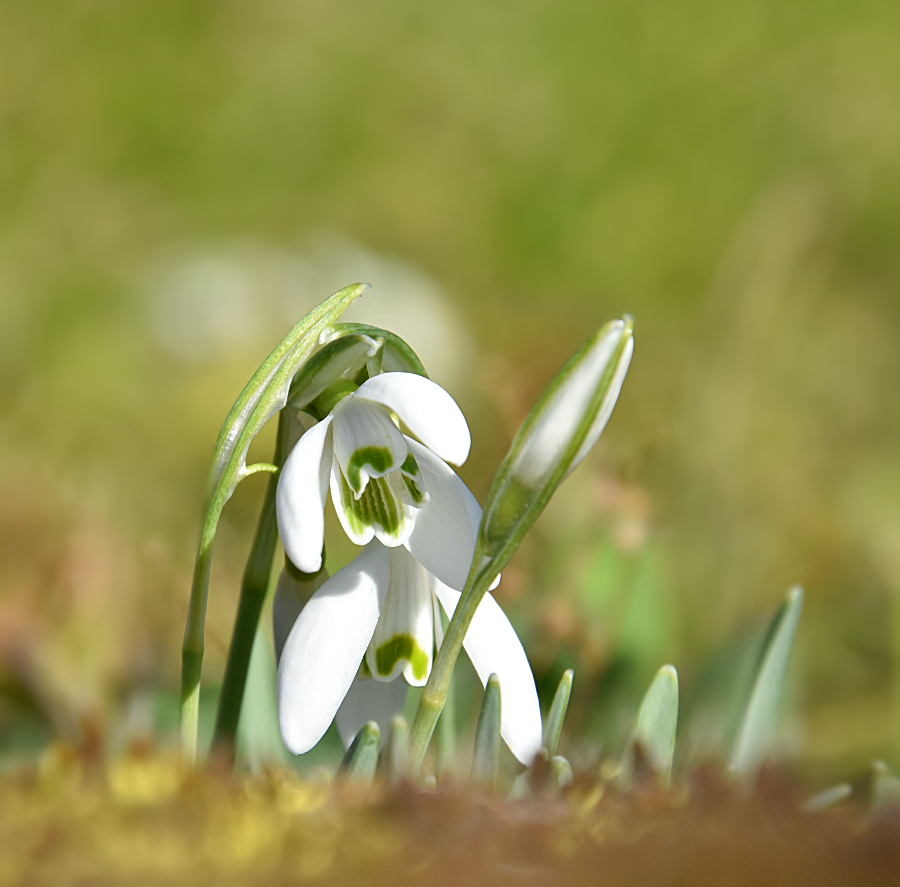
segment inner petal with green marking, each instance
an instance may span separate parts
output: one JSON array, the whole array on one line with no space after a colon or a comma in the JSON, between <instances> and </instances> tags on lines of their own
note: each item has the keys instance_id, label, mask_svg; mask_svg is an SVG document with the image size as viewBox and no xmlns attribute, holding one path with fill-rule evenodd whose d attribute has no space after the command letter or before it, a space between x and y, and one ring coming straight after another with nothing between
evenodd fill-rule
<instances>
[{"instance_id":1,"label":"inner petal with green marking","mask_svg":"<svg viewBox=\"0 0 900 887\"><path fill-rule=\"evenodd\" d=\"M404 547L391 549L391 579L379 620L366 655L366 662L374 678L384 681L392 680L402 673L410 685L424 686L431 669L435 641L434 632L434 608L431 576Z\"/></svg>"},{"instance_id":2,"label":"inner petal with green marking","mask_svg":"<svg viewBox=\"0 0 900 887\"><path fill-rule=\"evenodd\" d=\"M409 456L409 448L405 439L384 406L354 396L344 398L334 409L333 434L334 453L346 482L356 498L361 497L371 479L382 477L393 471L401 470Z\"/></svg>"},{"instance_id":3,"label":"inner petal with green marking","mask_svg":"<svg viewBox=\"0 0 900 887\"><path fill-rule=\"evenodd\" d=\"M338 515L347 534L357 544L365 544L374 536L389 547L400 545L408 539L413 530L416 506L400 472L393 472L383 477L371 478L362 493L357 498L339 467L335 466L332 475L332 490Z\"/></svg>"}]
</instances>

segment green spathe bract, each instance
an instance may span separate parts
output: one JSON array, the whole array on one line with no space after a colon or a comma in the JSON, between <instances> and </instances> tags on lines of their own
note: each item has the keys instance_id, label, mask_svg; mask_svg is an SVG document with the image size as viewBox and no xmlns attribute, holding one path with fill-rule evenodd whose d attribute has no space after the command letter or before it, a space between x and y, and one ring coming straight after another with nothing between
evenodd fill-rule
<instances>
[{"instance_id":1,"label":"green spathe bract","mask_svg":"<svg viewBox=\"0 0 900 887\"><path fill-rule=\"evenodd\" d=\"M222 427L215 449L213 481L196 557L188 616L182 651L181 740L183 753L190 760L196 759L200 684L204 646L204 629L213 543L219 519L225 504L243 478L259 470L276 471L277 465L246 466L246 455L252 440L266 422L285 405L291 381L297 370L319 344L322 333L339 318L350 304L368 289L368 284L354 284L340 291L321 304L299 321L259 368L236 401ZM270 545L260 548L259 559L267 583L272 561Z\"/></svg>"},{"instance_id":2,"label":"green spathe bract","mask_svg":"<svg viewBox=\"0 0 900 887\"><path fill-rule=\"evenodd\" d=\"M412 756L415 769L420 766L444 702L452 670L478 604L564 478L576 467L601 435L619 395L633 352L633 334L631 317L607 323L569 360L532 410L517 435L493 482L483 513L473 561L465 588L422 696L412 731Z\"/></svg>"},{"instance_id":3,"label":"green spathe bract","mask_svg":"<svg viewBox=\"0 0 900 887\"><path fill-rule=\"evenodd\" d=\"M730 765L732 769L745 778L752 776L772 751L776 736L782 697L793 643L802 608L803 593L801 588L795 587L790 590L784 603L772 621L763 649L759 666L742 720Z\"/></svg>"}]
</instances>

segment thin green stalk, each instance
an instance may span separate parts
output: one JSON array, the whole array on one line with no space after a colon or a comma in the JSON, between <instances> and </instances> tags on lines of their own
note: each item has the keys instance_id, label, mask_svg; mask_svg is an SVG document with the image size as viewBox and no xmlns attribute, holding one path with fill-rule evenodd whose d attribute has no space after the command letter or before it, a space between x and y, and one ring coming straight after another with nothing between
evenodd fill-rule
<instances>
[{"instance_id":1,"label":"thin green stalk","mask_svg":"<svg viewBox=\"0 0 900 887\"><path fill-rule=\"evenodd\" d=\"M219 517L225 503L214 500L207 512L196 557L188 616L182 650L182 682L180 736L183 753L189 763L195 763L197 755L200 683L204 648L204 631L208 588L214 538Z\"/></svg>"},{"instance_id":2,"label":"thin green stalk","mask_svg":"<svg viewBox=\"0 0 900 887\"><path fill-rule=\"evenodd\" d=\"M437 655L430 675L422 694L411 732L411 771L414 775L420 769L442 710L446 701L452 673L466 634L476 610L492 580L490 573L483 568L478 569L473 565L460 600ZM485 565L490 568L489 562Z\"/></svg>"},{"instance_id":3,"label":"thin green stalk","mask_svg":"<svg viewBox=\"0 0 900 887\"><path fill-rule=\"evenodd\" d=\"M277 546L278 536L275 505L278 475L273 473L269 480L255 535L243 577L240 599L225 671L213 741L214 746L221 751L233 754L248 671L256 633L269 587L273 562ZM287 424L283 411L279 416L277 442L273 468L278 472L286 457L284 443Z\"/></svg>"}]
</instances>

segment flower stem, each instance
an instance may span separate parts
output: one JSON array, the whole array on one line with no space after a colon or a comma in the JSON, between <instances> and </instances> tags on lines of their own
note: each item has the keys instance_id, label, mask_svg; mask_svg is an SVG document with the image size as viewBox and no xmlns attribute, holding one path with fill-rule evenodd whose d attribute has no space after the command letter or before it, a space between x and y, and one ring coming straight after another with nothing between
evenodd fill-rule
<instances>
[{"instance_id":1,"label":"flower stem","mask_svg":"<svg viewBox=\"0 0 900 887\"><path fill-rule=\"evenodd\" d=\"M476 610L488 588L492 578L484 566L491 567L489 562L476 568L474 564L435 660L430 676L422 694L411 732L411 772L415 774L420 769L437 723L446 701L452 673L466 634Z\"/></svg>"},{"instance_id":2,"label":"flower stem","mask_svg":"<svg viewBox=\"0 0 900 887\"><path fill-rule=\"evenodd\" d=\"M197 756L200 682L204 649L204 628L213 543L217 525L224 503L215 496L207 511L202 531L194 570L188 616L182 648L182 677L180 735L182 752L188 763L195 763Z\"/></svg>"},{"instance_id":3,"label":"flower stem","mask_svg":"<svg viewBox=\"0 0 900 887\"><path fill-rule=\"evenodd\" d=\"M255 534L243 577L240 599L227 660L213 740L214 747L220 751L233 756L237 731L254 640L270 583L272 567L278 539L275 503L278 475L271 473ZM256 470L278 470L284 459L285 422L281 413L279 419L274 465Z\"/></svg>"}]
</instances>

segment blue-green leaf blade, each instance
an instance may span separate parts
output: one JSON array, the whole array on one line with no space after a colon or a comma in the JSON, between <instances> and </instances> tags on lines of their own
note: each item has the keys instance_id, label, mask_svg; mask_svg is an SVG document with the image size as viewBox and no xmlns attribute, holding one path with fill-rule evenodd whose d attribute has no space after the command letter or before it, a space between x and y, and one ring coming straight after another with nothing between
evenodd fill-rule
<instances>
[{"instance_id":1,"label":"blue-green leaf blade","mask_svg":"<svg viewBox=\"0 0 900 887\"><path fill-rule=\"evenodd\" d=\"M499 769L501 712L501 694L499 678L496 674L492 674L487 683L477 724L474 743L472 765L472 782L491 787L495 785Z\"/></svg>"},{"instance_id":2,"label":"blue-green leaf blade","mask_svg":"<svg viewBox=\"0 0 900 887\"><path fill-rule=\"evenodd\" d=\"M802 609L803 590L796 586L790 590L784 604L773 619L762 653L759 666L742 719L730 764L731 768L744 777L751 776L772 752L776 739L781 705L794 638Z\"/></svg>"},{"instance_id":3,"label":"blue-green leaf blade","mask_svg":"<svg viewBox=\"0 0 900 887\"><path fill-rule=\"evenodd\" d=\"M545 723L543 737L543 746L546 750L551 759L555 754L567 710L572 688L574 673L573 669L568 669L563 674L555 694Z\"/></svg>"}]
</instances>

